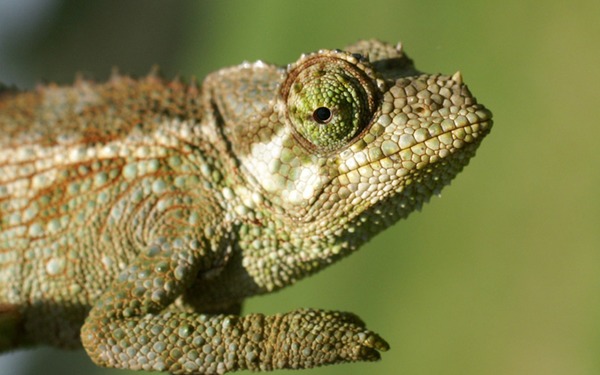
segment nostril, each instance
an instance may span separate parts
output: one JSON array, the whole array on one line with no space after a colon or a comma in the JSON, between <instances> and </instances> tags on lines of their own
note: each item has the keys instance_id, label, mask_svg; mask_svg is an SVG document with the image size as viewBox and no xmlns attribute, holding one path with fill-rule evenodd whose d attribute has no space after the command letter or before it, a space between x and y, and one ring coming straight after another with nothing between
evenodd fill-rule
<instances>
[{"instance_id":1,"label":"nostril","mask_svg":"<svg viewBox=\"0 0 600 375\"><path fill-rule=\"evenodd\" d=\"M426 105L421 103L417 103L412 106L413 107L412 111L417 114L421 116L426 116L430 115L431 111L429 107Z\"/></svg>"}]
</instances>

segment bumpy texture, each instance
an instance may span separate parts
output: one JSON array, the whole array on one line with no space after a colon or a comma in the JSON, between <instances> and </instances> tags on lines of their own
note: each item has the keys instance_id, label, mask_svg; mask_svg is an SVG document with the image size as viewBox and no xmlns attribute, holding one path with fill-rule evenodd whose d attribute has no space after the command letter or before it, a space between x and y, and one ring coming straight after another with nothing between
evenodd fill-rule
<instances>
[{"instance_id":1,"label":"bumpy texture","mask_svg":"<svg viewBox=\"0 0 600 375\"><path fill-rule=\"evenodd\" d=\"M166 82L154 75L138 80L116 75L103 85L81 80L69 87L46 85L28 93L0 87L0 350L38 344L85 348L97 365L191 374L221 373L242 369L304 368L347 361L376 360L388 345L353 314L305 309L274 316L238 315L244 298L286 287L347 255L377 233L407 215L448 183L466 164L491 126L491 113L475 101L457 72L452 76L421 74L399 47L375 41L362 41L345 49L312 53L285 68L258 62L220 70L208 76L202 85Z\"/></svg>"}]
</instances>

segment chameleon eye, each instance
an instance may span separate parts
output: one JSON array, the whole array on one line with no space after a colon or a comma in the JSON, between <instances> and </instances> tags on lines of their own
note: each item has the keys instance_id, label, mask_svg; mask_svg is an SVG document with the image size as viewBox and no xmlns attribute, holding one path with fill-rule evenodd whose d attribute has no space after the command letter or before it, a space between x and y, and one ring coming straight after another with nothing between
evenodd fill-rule
<instances>
[{"instance_id":1,"label":"chameleon eye","mask_svg":"<svg viewBox=\"0 0 600 375\"><path fill-rule=\"evenodd\" d=\"M313 118L317 123L324 124L328 123L331 119L332 117L332 113L330 109L326 107L318 107L313 113Z\"/></svg>"},{"instance_id":2,"label":"chameleon eye","mask_svg":"<svg viewBox=\"0 0 600 375\"><path fill-rule=\"evenodd\" d=\"M338 51L322 51L316 54L304 57L290 68L287 79L282 86L282 94L287 106L287 115L294 133L305 146L318 152L326 153L344 147L357 137L369 124L374 112L378 91L376 85L376 78L367 62L359 60L356 56Z\"/></svg>"}]
</instances>

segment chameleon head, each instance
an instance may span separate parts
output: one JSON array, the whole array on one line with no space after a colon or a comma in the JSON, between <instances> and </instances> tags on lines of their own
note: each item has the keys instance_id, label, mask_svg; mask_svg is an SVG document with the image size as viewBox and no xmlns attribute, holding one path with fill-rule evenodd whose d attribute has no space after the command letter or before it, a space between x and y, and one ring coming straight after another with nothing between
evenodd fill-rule
<instances>
[{"instance_id":1,"label":"chameleon head","mask_svg":"<svg viewBox=\"0 0 600 375\"><path fill-rule=\"evenodd\" d=\"M357 46L351 47L350 52L325 50L302 56L298 62L289 66L279 87L279 94L268 115L261 118L260 123L253 126L257 139L241 159L241 165L252 178L264 197L275 220L292 222L298 237L313 239L323 258L332 258L325 248L353 250L373 235L418 208L452 179L465 166L492 125L491 113L476 101L463 82L459 72L451 76L419 74L401 49L380 42L375 61L369 61L366 51ZM302 246L307 249L313 246L304 240Z\"/></svg>"},{"instance_id":2,"label":"chameleon head","mask_svg":"<svg viewBox=\"0 0 600 375\"><path fill-rule=\"evenodd\" d=\"M266 125L271 133L253 146L243 163L279 211L302 222L315 222L327 217L341 221L351 220L378 203L385 202L403 216L442 188L465 166L483 137L492 126L491 113L476 101L462 81L460 72L452 76L432 75L400 76L393 79L383 79L394 74L377 71L369 61L360 55L335 50L306 55L288 68L286 77L280 87L280 97ZM395 68L388 64L388 70Z\"/></svg>"}]
</instances>

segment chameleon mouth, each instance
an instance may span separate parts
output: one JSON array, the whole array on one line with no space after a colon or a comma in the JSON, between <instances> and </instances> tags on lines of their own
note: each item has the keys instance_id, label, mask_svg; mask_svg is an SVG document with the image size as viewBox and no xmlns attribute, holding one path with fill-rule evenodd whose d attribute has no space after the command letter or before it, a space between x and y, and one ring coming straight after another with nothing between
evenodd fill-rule
<instances>
[{"instance_id":1,"label":"chameleon mouth","mask_svg":"<svg viewBox=\"0 0 600 375\"><path fill-rule=\"evenodd\" d=\"M482 140L490 131L493 124L491 112L481 105L476 105L471 111L452 116L438 124L418 129L412 134L405 134L384 140L379 147L380 152L377 158L364 159L362 165L359 157L349 158L339 165L339 175L331 181L339 201L348 202L339 214L350 220L372 206L392 199L399 194L405 197L418 196L421 202L426 201L431 195L436 194L467 164ZM413 207L400 199L400 206L408 205ZM331 191L323 191L325 199Z\"/></svg>"},{"instance_id":2,"label":"chameleon mouth","mask_svg":"<svg viewBox=\"0 0 600 375\"><path fill-rule=\"evenodd\" d=\"M360 153L355 153L351 148L346 150L347 156L341 155L344 160L339 166L340 175L348 176L351 181L360 182L376 182L374 181L360 181L362 177L373 177L368 173L368 169L380 170L387 175L401 177L408 171L415 169L419 169L457 152L469 144L478 144L490 130L493 124L491 112L481 105L477 105L471 112L465 111L449 117L438 123L427 123L411 133L406 132L400 135L393 135L381 142L376 152L363 153L363 157L355 157Z\"/></svg>"},{"instance_id":3,"label":"chameleon mouth","mask_svg":"<svg viewBox=\"0 0 600 375\"><path fill-rule=\"evenodd\" d=\"M477 143L489 132L493 124L491 112L483 107L473 112L448 118L438 124L418 129L412 134L406 133L400 136L397 142L389 141L384 141L381 148L384 155L398 159L402 162L402 167L410 169L415 167L419 169L426 164L433 163L454 153L458 152L468 144Z\"/></svg>"}]
</instances>

